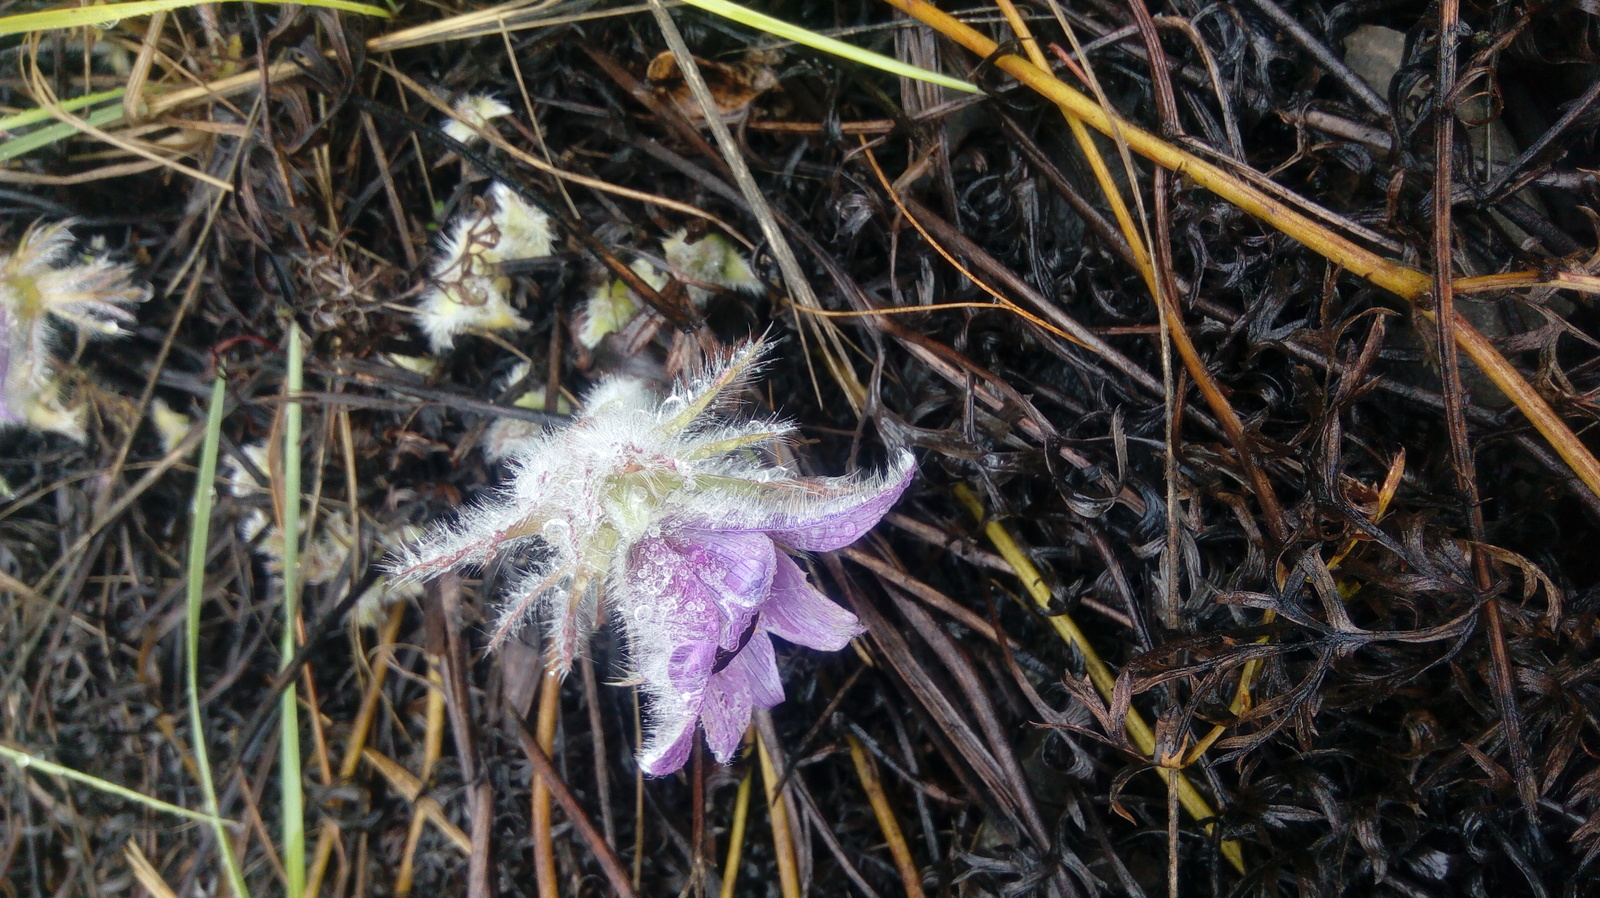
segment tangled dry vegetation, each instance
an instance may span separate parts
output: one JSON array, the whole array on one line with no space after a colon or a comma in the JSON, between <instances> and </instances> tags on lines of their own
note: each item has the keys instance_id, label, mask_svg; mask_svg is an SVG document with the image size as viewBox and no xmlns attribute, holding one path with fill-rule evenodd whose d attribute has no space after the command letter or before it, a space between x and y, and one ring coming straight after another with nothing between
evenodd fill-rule
<instances>
[{"instance_id":1,"label":"tangled dry vegetation","mask_svg":"<svg viewBox=\"0 0 1600 898\"><path fill-rule=\"evenodd\" d=\"M227 3L5 38L0 95L7 117L0 201L12 245L32 222L74 219L79 251L133 266L154 289L118 342L54 335L59 402L82 415L82 436L11 426L0 434L0 820L0 895L285 893L302 879L322 895L1581 895L1600 848L1599 494L1595 126L1600 88L1600 18L1592 3L1124 0L930 7L915 0L759 3L773 16L977 85L974 93L887 74L679 6L666 32L650 5L520 0L481 12L452 1L400 4L391 20L305 7ZM760 333L778 347L745 402L799 424L791 464L809 473L880 469L899 446L914 448L919 472L894 514L855 547L812 558L811 575L869 628L840 653L779 652L788 701L756 719L751 752L725 768L701 750L681 774L645 779L638 768L639 708L618 637L604 630L563 684L544 679L534 632L487 651L500 590L526 558L381 600L385 554L501 481L505 429L558 425L599 377L624 372L660 384ZM448 333L420 330L414 312L453 275L436 263L451 222L513 194L552 219L549 254L479 254L463 268L507 304ZM663 241L680 232L748 253L757 282L732 289L662 275ZM225 382L217 501L201 570L184 559L214 378ZM285 512L303 515L293 657L282 652ZM195 811L213 782L220 830L61 774L44 761ZM693 52L728 133L709 128L693 73L662 52L679 39ZM299 709L300 768L284 771L283 694ZM305 787L304 838L284 837L283 803L294 780ZM303 390L286 403L293 328L305 335ZM609 335L584 330L597 291L618 310ZM193 622L184 590L191 572L204 578ZM282 451L291 406L303 415L299 441Z\"/></svg>"}]
</instances>

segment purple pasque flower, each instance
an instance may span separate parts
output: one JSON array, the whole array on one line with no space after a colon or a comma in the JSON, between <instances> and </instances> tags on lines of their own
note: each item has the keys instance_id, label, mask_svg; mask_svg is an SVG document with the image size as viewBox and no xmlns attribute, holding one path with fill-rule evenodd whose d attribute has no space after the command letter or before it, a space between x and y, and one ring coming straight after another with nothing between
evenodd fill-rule
<instances>
[{"instance_id":1,"label":"purple pasque flower","mask_svg":"<svg viewBox=\"0 0 1600 898\"><path fill-rule=\"evenodd\" d=\"M825 652L839 650L862 631L854 615L830 601L812 586L793 559L774 544L771 531L723 530L713 524L677 523L658 536L638 542L630 556L630 569L639 583L667 583L667 602L636 599L623 605L635 617L626 623L629 634L667 634L668 651L634 642L633 651L652 711L652 733L640 757L645 772L659 775L679 769L687 761L698 721L716 758L727 763L737 749L755 708L771 708L784 699L771 636ZM893 500L904 487L905 479L882 490L874 500ZM863 527L846 538L818 545L819 550L843 547L864 531Z\"/></svg>"},{"instance_id":2,"label":"purple pasque flower","mask_svg":"<svg viewBox=\"0 0 1600 898\"><path fill-rule=\"evenodd\" d=\"M588 640L603 601L621 627L634 673L645 694L650 725L640 764L651 774L671 773L685 763L698 723L719 760L731 758L756 707L771 707L783 699L771 636L821 650L838 650L860 631L856 619L812 587L789 553L838 549L858 539L888 511L909 483L914 469L910 452L897 452L888 470L876 477L806 478L774 463L766 451L793 432L788 424L767 420L736 420L718 412L759 363L764 346L754 342L664 398L652 396L638 380L612 379L598 385L573 423L522 443L510 460L513 477L496 498L476 506L417 545L396 568L404 577L423 577L466 565L479 565L516 548L535 547L540 558L514 587L491 642L497 645L534 616L545 619L551 665L563 673Z\"/></svg>"}]
</instances>

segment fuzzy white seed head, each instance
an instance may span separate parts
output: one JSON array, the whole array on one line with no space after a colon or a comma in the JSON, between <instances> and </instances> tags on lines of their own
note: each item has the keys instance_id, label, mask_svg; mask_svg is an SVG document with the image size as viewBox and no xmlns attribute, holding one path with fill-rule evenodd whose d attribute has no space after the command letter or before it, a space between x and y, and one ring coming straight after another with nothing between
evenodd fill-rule
<instances>
[{"instance_id":1,"label":"fuzzy white seed head","mask_svg":"<svg viewBox=\"0 0 1600 898\"><path fill-rule=\"evenodd\" d=\"M304 516L300 518L300 544L297 567L298 581L307 586L321 586L335 581L346 569L362 533L347 508L336 508L315 518L315 531L305 537L312 520ZM256 505L247 509L238 517L238 537L250 545L270 576L280 583L284 572L286 545L283 532L267 510ZM262 444L241 445L241 451L268 482L259 482L238 459L231 457L223 462L222 485L229 495L258 503L267 500L271 478L269 446ZM421 597L420 583L393 584L387 575L380 575L362 594L351 614L359 625L375 624L382 612L397 601ZM409 526L391 529L377 527L373 557L393 552L422 533L418 528ZM349 571L352 580L360 579L360 571Z\"/></svg>"},{"instance_id":2,"label":"fuzzy white seed head","mask_svg":"<svg viewBox=\"0 0 1600 898\"><path fill-rule=\"evenodd\" d=\"M271 479L269 446L263 444L246 444L239 447L242 454L266 481L259 481L246 464L231 455L223 461L223 484L229 496L242 499L268 496L267 485ZM271 523L270 515L260 506L252 506L238 517L237 528L240 538L247 543L253 542Z\"/></svg>"},{"instance_id":3,"label":"fuzzy white seed head","mask_svg":"<svg viewBox=\"0 0 1600 898\"><path fill-rule=\"evenodd\" d=\"M132 269L99 256L77 252L67 223L31 226L11 253L0 257L0 427L18 424L59 433L81 442L85 437L86 405L66 402L53 350L63 332L90 338L122 336L134 317L128 306L147 300L150 288L135 281Z\"/></svg>"},{"instance_id":4,"label":"fuzzy white seed head","mask_svg":"<svg viewBox=\"0 0 1600 898\"><path fill-rule=\"evenodd\" d=\"M544 411L546 405L544 387L534 386L513 400L513 405L532 410ZM527 379L531 369L530 363L525 361L517 364L501 379L500 386L502 390L522 382ZM572 405L564 396L558 396L554 410L556 414L567 415L572 413Z\"/></svg>"},{"instance_id":5,"label":"fuzzy white seed head","mask_svg":"<svg viewBox=\"0 0 1600 898\"><path fill-rule=\"evenodd\" d=\"M550 255L553 245L553 235L548 215L528 202L517 192L504 183L497 182L490 188L489 197L494 209L489 219L498 232L498 239L485 255L489 262L500 262L523 259L541 258Z\"/></svg>"},{"instance_id":6,"label":"fuzzy white seed head","mask_svg":"<svg viewBox=\"0 0 1600 898\"><path fill-rule=\"evenodd\" d=\"M460 97L453 105L454 117L448 117L441 128L449 137L470 146L482 140L482 132L489 128L491 120L511 114L511 108L495 97L482 94L468 94Z\"/></svg>"},{"instance_id":7,"label":"fuzzy white seed head","mask_svg":"<svg viewBox=\"0 0 1600 898\"><path fill-rule=\"evenodd\" d=\"M52 375L41 380L39 393L26 402L23 406L27 423L37 430L56 433L80 443L86 440L87 405L83 401L74 402L61 398L66 394L58 379Z\"/></svg>"},{"instance_id":8,"label":"fuzzy white seed head","mask_svg":"<svg viewBox=\"0 0 1600 898\"><path fill-rule=\"evenodd\" d=\"M431 268L433 284L419 302L414 315L436 354L452 349L456 336L470 332L492 332L527 329L530 325L509 305L510 278L501 272L500 263L509 259L549 253L550 239L547 219L502 185L495 185L488 203L476 204L453 220L440 244L440 251Z\"/></svg>"},{"instance_id":9,"label":"fuzzy white seed head","mask_svg":"<svg viewBox=\"0 0 1600 898\"><path fill-rule=\"evenodd\" d=\"M401 369L430 379L438 371L440 364L439 359L429 356L418 356L395 353L386 353L382 358L390 364Z\"/></svg>"},{"instance_id":10,"label":"fuzzy white seed head","mask_svg":"<svg viewBox=\"0 0 1600 898\"><path fill-rule=\"evenodd\" d=\"M676 275L686 283L691 300L701 307L710 299L714 288L754 294L761 292L762 286L741 252L720 234L710 233L691 243L686 229L680 229L662 241L664 257Z\"/></svg>"},{"instance_id":11,"label":"fuzzy white seed head","mask_svg":"<svg viewBox=\"0 0 1600 898\"><path fill-rule=\"evenodd\" d=\"M154 398L150 406L150 418L160 440L164 452L169 453L179 444L188 433L193 423L190 417L173 409L170 405L160 398Z\"/></svg>"},{"instance_id":12,"label":"fuzzy white seed head","mask_svg":"<svg viewBox=\"0 0 1600 898\"><path fill-rule=\"evenodd\" d=\"M621 330L642 310L643 304L625 281L611 278L594 291L584 305L575 339L586 349L594 349L606 335ZM636 260L629 267L654 289L661 290L668 280L649 263L643 260Z\"/></svg>"},{"instance_id":13,"label":"fuzzy white seed head","mask_svg":"<svg viewBox=\"0 0 1600 898\"><path fill-rule=\"evenodd\" d=\"M434 352L442 354L452 349L456 336L471 332L490 332L524 330L531 326L510 305L505 293L492 279L469 275L455 282L436 287L424 295L417 308L416 317Z\"/></svg>"}]
</instances>

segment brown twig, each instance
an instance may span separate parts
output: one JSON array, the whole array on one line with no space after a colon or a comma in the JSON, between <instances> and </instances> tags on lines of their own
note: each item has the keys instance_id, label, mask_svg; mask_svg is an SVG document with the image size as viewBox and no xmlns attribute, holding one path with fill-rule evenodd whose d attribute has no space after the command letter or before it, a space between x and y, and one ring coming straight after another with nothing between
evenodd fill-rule
<instances>
[{"instance_id":1,"label":"brown twig","mask_svg":"<svg viewBox=\"0 0 1600 898\"><path fill-rule=\"evenodd\" d=\"M626 871L606 840L598 831L564 781L546 753L540 747L538 737L516 709L508 706L508 718L516 723L518 740L538 779L548 790L600 865L614 893L622 898L633 898L635 893ZM548 683L559 683L557 678L549 678Z\"/></svg>"},{"instance_id":2,"label":"brown twig","mask_svg":"<svg viewBox=\"0 0 1600 898\"><path fill-rule=\"evenodd\" d=\"M1440 0L1436 51L1438 55L1434 99L1433 267L1438 352L1443 380L1442 391L1451 455L1474 542L1486 543L1474 454L1468 436L1455 330L1461 322L1454 305L1451 179L1455 143L1456 57L1460 0ZM1491 655L1490 679L1503 726L1519 795L1530 817L1536 817L1537 793L1515 693L1515 686L1498 599L1491 596L1482 606ZM1472 565L1478 589L1487 592L1492 587L1487 552L1473 552Z\"/></svg>"}]
</instances>

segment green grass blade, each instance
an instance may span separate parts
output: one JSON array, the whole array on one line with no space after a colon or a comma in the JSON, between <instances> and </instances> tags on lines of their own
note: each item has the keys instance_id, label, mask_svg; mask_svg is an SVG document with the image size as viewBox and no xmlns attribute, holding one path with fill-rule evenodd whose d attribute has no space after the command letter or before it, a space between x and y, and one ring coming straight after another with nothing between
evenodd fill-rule
<instances>
[{"instance_id":1,"label":"green grass blade","mask_svg":"<svg viewBox=\"0 0 1600 898\"><path fill-rule=\"evenodd\" d=\"M191 810L156 799L134 790L55 763L0 743L0 756L10 760L24 770L31 769L78 782L100 791L138 803L157 811L223 826L235 826L235 822L202 812Z\"/></svg>"},{"instance_id":2,"label":"green grass blade","mask_svg":"<svg viewBox=\"0 0 1600 898\"><path fill-rule=\"evenodd\" d=\"M283 449L284 544L283 565L284 596L280 670L288 665L296 653L296 620L298 615L301 478L300 440L302 425L302 405L295 399L300 395L303 381L303 354L300 329L290 322L286 387L290 401L286 404ZM282 851L289 896L302 896L305 890L306 860L303 777L296 684L291 680L280 698L280 769Z\"/></svg>"},{"instance_id":3,"label":"green grass blade","mask_svg":"<svg viewBox=\"0 0 1600 898\"><path fill-rule=\"evenodd\" d=\"M208 409L207 421L193 503L189 552L187 561L186 624L186 685L194 755L200 778L205 811L211 818L226 876L237 898L248 898L249 892L226 829L220 821L216 793L209 761L199 699L198 673L200 613L204 598L205 570L226 388L225 379L219 374L215 381Z\"/></svg>"},{"instance_id":4,"label":"green grass blade","mask_svg":"<svg viewBox=\"0 0 1600 898\"><path fill-rule=\"evenodd\" d=\"M0 162L7 161L58 141L70 138L79 133L78 127L66 122L58 123L39 128L0 144ZM99 128L120 121L124 115L121 103L113 103L105 107L91 111L85 118L90 125ZM19 115L29 115L37 109Z\"/></svg>"},{"instance_id":5,"label":"green grass blade","mask_svg":"<svg viewBox=\"0 0 1600 898\"><path fill-rule=\"evenodd\" d=\"M199 5L203 2L240 2L240 0L132 0L132 2L112 3L96 6L71 7L0 17L0 36L53 29L87 26L106 26L125 18L141 17L155 13ZM299 4L387 18L391 13L379 7L347 0L298 0Z\"/></svg>"},{"instance_id":6,"label":"green grass blade","mask_svg":"<svg viewBox=\"0 0 1600 898\"><path fill-rule=\"evenodd\" d=\"M972 83L908 64L896 59L834 39L724 0L681 0L685 5L692 6L772 35L896 75L924 81L964 92L976 93L980 90Z\"/></svg>"},{"instance_id":7,"label":"green grass blade","mask_svg":"<svg viewBox=\"0 0 1600 898\"><path fill-rule=\"evenodd\" d=\"M113 100L119 100L125 94L125 87L113 89L59 101L58 105L62 110L70 112L86 106ZM0 131L10 131L26 127L52 118L51 113L42 108L34 108L23 112L0 118Z\"/></svg>"}]
</instances>

